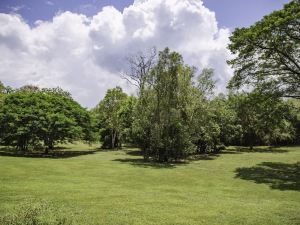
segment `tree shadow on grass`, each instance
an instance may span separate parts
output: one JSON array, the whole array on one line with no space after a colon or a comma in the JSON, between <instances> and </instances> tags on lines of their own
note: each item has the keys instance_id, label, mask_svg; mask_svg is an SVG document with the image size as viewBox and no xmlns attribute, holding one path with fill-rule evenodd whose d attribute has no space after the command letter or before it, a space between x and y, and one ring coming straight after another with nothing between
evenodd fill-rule
<instances>
[{"instance_id":1,"label":"tree shadow on grass","mask_svg":"<svg viewBox=\"0 0 300 225\"><path fill-rule=\"evenodd\" d=\"M227 150L227 152L231 152L248 153L286 153L289 151L287 150L282 149L275 147L269 147L263 148L259 147L255 147L252 149L248 148L250 147L245 147L237 146L233 148L235 149Z\"/></svg>"},{"instance_id":2,"label":"tree shadow on grass","mask_svg":"<svg viewBox=\"0 0 300 225\"><path fill-rule=\"evenodd\" d=\"M47 154L46 154L42 151L30 151L24 152L18 151L11 149L2 149L4 148L0 149L0 156L20 157L31 158L49 158L53 159L66 158L70 158L85 155L93 154L98 151L97 150L75 151L65 150L61 150L57 149L53 151L51 151Z\"/></svg>"},{"instance_id":3,"label":"tree shadow on grass","mask_svg":"<svg viewBox=\"0 0 300 225\"><path fill-rule=\"evenodd\" d=\"M121 159L114 159L113 161L121 162L122 163L126 163L135 166L147 168L155 168L159 169L164 168L174 168L178 166L178 165L182 165L186 164L185 162L173 163L161 163L153 161L147 161L142 158L125 158Z\"/></svg>"},{"instance_id":4,"label":"tree shadow on grass","mask_svg":"<svg viewBox=\"0 0 300 225\"><path fill-rule=\"evenodd\" d=\"M220 154L209 153L211 154L203 154L193 155L188 158L188 161L192 161L205 160L213 160L217 159L220 155Z\"/></svg>"},{"instance_id":5,"label":"tree shadow on grass","mask_svg":"<svg viewBox=\"0 0 300 225\"><path fill-rule=\"evenodd\" d=\"M264 162L256 166L248 168L237 168L235 172L236 172L236 178L253 181L259 184L268 184L272 189L300 191L300 162L295 163L293 164L289 164L277 162Z\"/></svg>"},{"instance_id":6,"label":"tree shadow on grass","mask_svg":"<svg viewBox=\"0 0 300 225\"><path fill-rule=\"evenodd\" d=\"M219 154L204 154L194 155L187 158L186 160L182 161L176 161L172 162L164 163L157 162L150 159L148 161L142 158L142 154L143 155L141 150L128 150L124 152L127 154L125 155L134 156L140 156L140 158L128 158L114 159L113 161L130 164L130 165L143 167L145 168L149 167L154 168L174 168L179 166L186 165L193 161L204 160L212 160L216 159L221 155ZM237 154L233 152L228 154Z\"/></svg>"},{"instance_id":7,"label":"tree shadow on grass","mask_svg":"<svg viewBox=\"0 0 300 225\"><path fill-rule=\"evenodd\" d=\"M125 150L125 152L127 155L134 156L142 156L143 154L143 152L142 151L137 149L138 150Z\"/></svg>"}]
</instances>

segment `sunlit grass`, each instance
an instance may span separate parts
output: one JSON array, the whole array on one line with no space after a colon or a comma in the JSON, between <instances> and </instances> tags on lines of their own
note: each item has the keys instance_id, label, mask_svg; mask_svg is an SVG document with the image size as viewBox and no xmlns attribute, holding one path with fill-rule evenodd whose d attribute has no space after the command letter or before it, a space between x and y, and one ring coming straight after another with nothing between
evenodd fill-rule
<instances>
[{"instance_id":1,"label":"sunlit grass","mask_svg":"<svg viewBox=\"0 0 300 225\"><path fill-rule=\"evenodd\" d=\"M94 224L222 224L300 224L300 194L299 173L300 147L265 148L256 148L250 152L244 148L232 148L220 155L203 157L198 160L185 163L168 165L144 162L136 149L124 149L116 151L102 151L98 149L99 145L90 146L80 143L66 146L62 151L75 151L80 152L91 151L90 154L79 154L61 157L49 158L41 158L0 156L0 214L4 214L28 198L50 202L58 208L65 210L80 212L84 217L80 223L85 225Z\"/></svg>"}]
</instances>

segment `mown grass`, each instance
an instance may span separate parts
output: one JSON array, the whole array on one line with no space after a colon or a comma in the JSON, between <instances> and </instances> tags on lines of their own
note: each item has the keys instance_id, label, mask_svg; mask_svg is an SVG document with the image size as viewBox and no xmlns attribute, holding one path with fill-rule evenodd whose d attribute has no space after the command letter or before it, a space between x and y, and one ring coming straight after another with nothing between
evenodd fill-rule
<instances>
[{"instance_id":1,"label":"mown grass","mask_svg":"<svg viewBox=\"0 0 300 225\"><path fill-rule=\"evenodd\" d=\"M300 224L300 164L300 147L264 148L255 148L252 152L245 148L232 148L219 155L209 155L186 163L176 164L160 164L144 162L137 149L125 149L117 151L102 151L93 146L81 144L67 146L59 151L77 151L81 152L90 151L91 154L76 154L69 157L15 157L5 154L0 155L0 215L5 214L29 198L51 202L56 208L76 212L81 219L76 223L85 225L96 224L185 224L189 225L196 224L264 224Z\"/></svg>"}]
</instances>

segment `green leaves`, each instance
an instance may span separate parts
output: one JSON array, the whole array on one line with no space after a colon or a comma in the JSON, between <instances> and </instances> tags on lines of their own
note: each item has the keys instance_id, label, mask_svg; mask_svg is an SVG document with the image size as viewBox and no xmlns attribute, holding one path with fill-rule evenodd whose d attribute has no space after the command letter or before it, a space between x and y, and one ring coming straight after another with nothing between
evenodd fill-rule
<instances>
[{"instance_id":1,"label":"green leaves","mask_svg":"<svg viewBox=\"0 0 300 225\"><path fill-rule=\"evenodd\" d=\"M28 149L28 146L36 146L42 143L51 150L55 144L59 142L70 141L80 139L84 137L84 129L90 125L90 117L87 111L84 109L68 95L60 89L45 89L41 90L30 87L26 87L7 95L0 110L0 125L3 131L2 134L2 140L4 144L16 146L19 150L24 150Z\"/></svg>"},{"instance_id":2,"label":"green leaves","mask_svg":"<svg viewBox=\"0 0 300 225\"><path fill-rule=\"evenodd\" d=\"M98 121L100 130L101 141L103 141L103 147L113 149L121 146L122 137L125 133L125 128L129 129L131 125L131 112L133 109L133 97L129 97L124 93L120 87L116 87L108 90L104 98L93 111ZM128 136L128 129L127 134Z\"/></svg>"},{"instance_id":3,"label":"green leaves","mask_svg":"<svg viewBox=\"0 0 300 225\"><path fill-rule=\"evenodd\" d=\"M264 86L265 90L271 93L279 93L285 97L300 98L300 9L300 4L299 0L293 0L285 6L282 10L276 11L265 17L260 21L248 28L236 29L230 38L231 42L228 47L236 57L228 62L235 71L234 76L227 87L232 88L239 88L250 84L259 87Z\"/></svg>"},{"instance_id":4,"label":"green leaves","mask_svg":"<svg viewBox=\"0 0 300 225\"><path fill-rule=\"evenodd\" d=\"M193 151L192 139L189 132L190 116L188 109L191 102L192 78L194 74L194 69L184 65L181 55L166 48L165 50L160 52L157 63L153 67L148 75L151 76L151 84L147 85L141 92L136 108L134 125L134 130L137 137L137 142L143 150L145 159L150 157L155 160L166 162L172 160L178 160L184 158Z\"/></svg>"},{"instance_id":5,"label":"green leaves","mask_svg":"<svg viewBox=\"0 0 300 225\"><path fill-rule=\"evenodd\" d=\"M236 113L237 117L237 122L242 126L242 141L240 144L252 145L257 144L274 144L279 143L282 141L287 141L292 140L295 136L295 129L293 125L296 121L296 115L293 111L292 105L279 99L277 96L271 95L263 95L258 91L254 91L247 94L234 95L230 96L229 102Z\"/></svg>"}]
</instances>

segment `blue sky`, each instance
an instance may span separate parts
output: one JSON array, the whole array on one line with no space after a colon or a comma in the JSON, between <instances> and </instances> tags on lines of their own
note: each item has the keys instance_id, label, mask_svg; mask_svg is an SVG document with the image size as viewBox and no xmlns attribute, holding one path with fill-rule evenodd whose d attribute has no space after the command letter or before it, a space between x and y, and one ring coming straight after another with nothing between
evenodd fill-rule
<instances>
[{"instance_id":1,"label":"blue sky","mask_svg":"<svg viewBox=\"0 0 300 225\"><path fill-rule=\"evenodd\" d=\"M274 10L280 9L288 0L133 0L113 0L15 0L0 0L0 79L4 84L16 88L29 84L41 87L60 87L70 92L76 100L86 107L92 107L96 105L110 87L121 86L128 94L134 94L136 89L120 76L128 69L127 58L141 51L145 52L155 46L159 51L166 47L178 52L183 56L185 63L198 68L199 73L204 68L214 68L214 77L217 82L216 93L225 92L227 84L233 74L233 69L225 62L233 57L227 47L229 43L229 38L235 27L249 26Z\"/></svg>"},{"instance_id":2,"label":"blue sky","mask_svg":"<svg viewBox=\"0 0 300 225\"><path fill-rule=\"evenodd\" d=\"M69 11L78 13L82 13L88 16L95 15L103 6L112 5L116 8L121 11L133 3L133 0L54 0L0 0L0 12L5 13L9 13L14 12L19 14L32 25L33 25L36 20L51 20L58 11ZM204 0L204 5L216 13L217 20L220 26L230 28L231 30L237 27L249 26L250 25L272 11L280 9L285 4L289 2L289 0Z\"/></svg>"}]
</instances>

